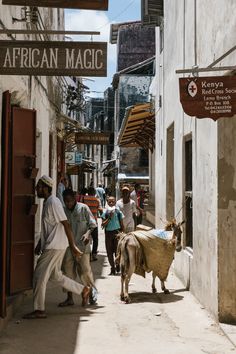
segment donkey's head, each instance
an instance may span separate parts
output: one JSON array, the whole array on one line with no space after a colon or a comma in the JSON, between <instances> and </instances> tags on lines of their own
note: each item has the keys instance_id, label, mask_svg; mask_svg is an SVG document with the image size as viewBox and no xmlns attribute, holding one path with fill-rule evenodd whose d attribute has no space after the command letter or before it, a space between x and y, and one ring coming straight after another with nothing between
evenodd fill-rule
<instances>
[{"instance_id":1,"label":"donkey's head","mask_svg":"<svg viewBox=\"0 0 236 354\"><path fill-rule=\"evenodd\" d=\"M174 218L172 221L167 223L165 229L167 231L173 230L173 238L176 242L176 248L175 248L177 252L180 252L182 249L181 241L182 237L182 231L181 226L186 222L184 221L183 221L179 223L178 224Z\"/></svg>"}]
</instances>

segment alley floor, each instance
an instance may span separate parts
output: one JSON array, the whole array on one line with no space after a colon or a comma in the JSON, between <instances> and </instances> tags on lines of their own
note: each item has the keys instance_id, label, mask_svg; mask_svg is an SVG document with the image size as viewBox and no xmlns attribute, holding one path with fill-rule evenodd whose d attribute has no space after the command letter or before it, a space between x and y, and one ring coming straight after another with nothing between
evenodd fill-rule
<instances>
[{"instance_id":1,"label":"alley floor","mask_svg":"<svg viewBox=\"0 0 236 354\"><path fill-rule=\"evenodd\" d=\"M236 353L235 347L228 339L207 312L183 286L171 271L166 285L172 293L165 295L160 291L160 284L157 280L158 294L151 294L151 277L149 273L145 279L135 275L131 279L130 289L132 304L123 304L119 299L120 285L120 276L109 276L110 268L106 256L103 231L101 231L99 241L99 252L98 261L92 262L96 283L99 293L97 306L80 307L81 298L76 297L76 303L73 307L61 308L57 307L58 303L63 300L65 296L60 288L49 284L47 293L46 306L48 318L37 320L22 320L22 315L32 310L32 295L25 296L23 304L0 336L0 354L122 354L198 354L202 353L213 354L221 354Z\"/></svg>"}]
</instances>

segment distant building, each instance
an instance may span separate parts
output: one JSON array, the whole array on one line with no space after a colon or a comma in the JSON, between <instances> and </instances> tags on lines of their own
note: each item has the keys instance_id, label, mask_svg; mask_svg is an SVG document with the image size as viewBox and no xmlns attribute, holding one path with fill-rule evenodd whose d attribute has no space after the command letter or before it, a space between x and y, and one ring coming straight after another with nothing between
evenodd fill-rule
<instances>
[{"instance_id":1,"label":"distant building","mask_svg":"<svg viewBox=\"0 0 236 354\"><path fill-rule=\"evenodd\" d=\"M117 188L123 182L128 182L132 183L139 182L149 185L149 149L139 142L135 147L118 147L118 139L124 119L126 119L129 108L138 104L150 102L149 89L154 73L155 37L155 28L151 27L143 27L140 22L132 22L127 23L115 24L111 26L111 43L117 43L117 72L113 78L113 87L115 91L115 134L114 132L115 146L114 153L117 160L116 164L117 168Z\"/></svg>"},{"instance_id":2,"label":"distant building","mask_svg":"<svg viewBox=\"0 0 236 354\"><path fill-rule=\"evenodd\" d=\"M131 22L115 24L111 24L111 30L110 39L111 43L117 44L117 70L118 72L133 65L137 64L144 61L149 58L155 55L155 27L143 27L140 21L136 22Z\"/></svg>"}]
</instances>

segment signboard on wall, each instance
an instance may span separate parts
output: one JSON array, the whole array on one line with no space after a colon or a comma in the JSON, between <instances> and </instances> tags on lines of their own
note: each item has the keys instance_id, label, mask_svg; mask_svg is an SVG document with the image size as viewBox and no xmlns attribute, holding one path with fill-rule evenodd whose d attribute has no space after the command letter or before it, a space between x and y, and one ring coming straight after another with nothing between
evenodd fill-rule
<instances>
[{"instance_id":1,"label":"signboard on wall","mask_svg":"<svg viewBox=\"0 0 236 354\"><path fill-rule=\"evenodd\" d=\"M101 77L107 75L107 43L103 42L69 42L63 41L59 42L39 41L0 41L0 75L29 75L52 76L97 76Z\"/></svg>"},{"instance_id":2,"label":"signboard on wall","mask_svg":"<svg viewBox=\"0 0 236 354\"><path fill-rule=\"evenodd\" d=\"M83 154L81 152L77 151L75 153L75 164L79 165L82 164Z\"/></svg>"},{"instance_id":3,"label":"signboard on wall","mask_svg":"<svg viewBox=\"0 0 236 354\"><path fill-rule=\"evenodd\" d=\"M108 10L108 0L43 0L39 1L35 0L2 0L2 3L6 5L32 6L43 7L65 8L83 9L94 10Z\"/></svg>"},{"instance_id":4,"label":"signboard on wall","mask_svg":"<svg viewBox=\"0 0 236 354\"><path fill-rule=\"evenodd\" d=\"M206 77L184 78L179 79L180 99L183 109L186 114L200 118L211 118L215 120L222 117L231 117L236 114L236 76L218 76L213 77Z\"/></svg>"},{"instance_id":5,"label":"signboard on wall","mask_svg":"<svg viewBox=\"0 0 236 354\"><path fill-rule=\"evenodd\" d=\"M75 136L75 140L76 144L84 144L103 145L108 145L109 143L110 134L108 133L90 132L77 132Z\"/></svg>"},{"instance_id":6,"label":"signboard on wall","mask_svg":"<svg viewBox=\"0 0 236 354\"><path fill-rule=\"evenodd\" d=\"M70 164L75 164L75 153L74 151L72 152L65 152L65 163Z\"/></svg>"}]
</instances>

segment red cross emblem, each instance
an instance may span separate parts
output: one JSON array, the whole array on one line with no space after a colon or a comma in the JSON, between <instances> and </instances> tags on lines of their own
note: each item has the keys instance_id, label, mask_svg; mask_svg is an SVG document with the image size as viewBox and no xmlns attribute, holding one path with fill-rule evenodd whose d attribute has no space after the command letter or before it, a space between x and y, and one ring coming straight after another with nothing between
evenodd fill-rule
<instances>
[{"instance_id":1,"label":"red cross emblem","mask_svg":"<svg viewBox=\"0 0 236 354\"><path fill-rule=\"evenodd\" d=\"M187 89L188 93L191 97L194 97L197 93L198 90L197 87L196 83L193 81L191 81L188 85Z\"/></svg>"}]
</instances>

